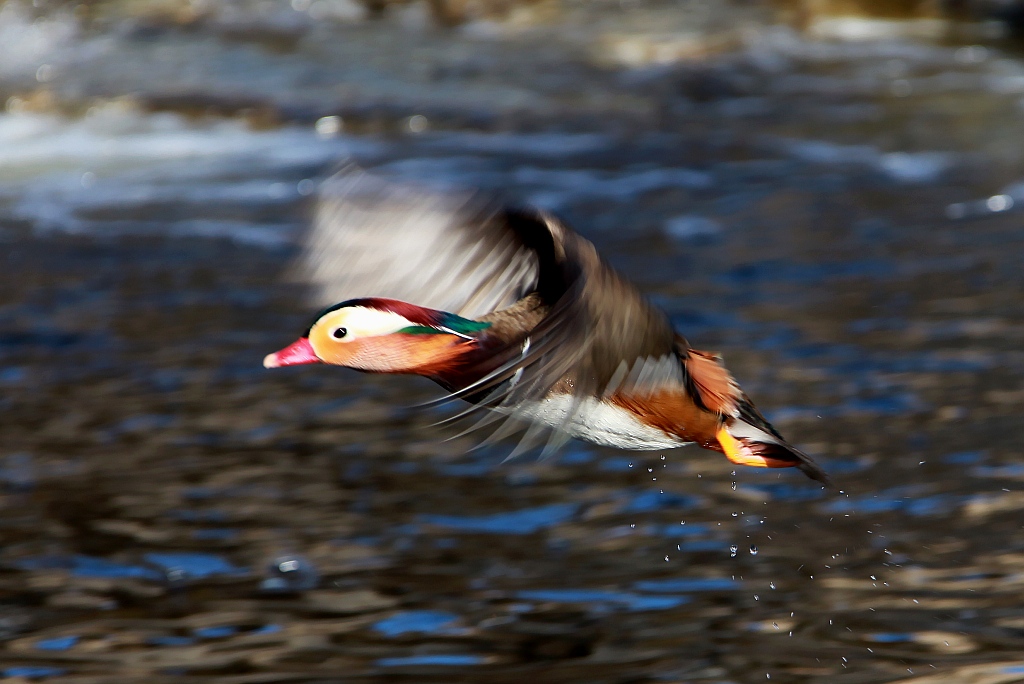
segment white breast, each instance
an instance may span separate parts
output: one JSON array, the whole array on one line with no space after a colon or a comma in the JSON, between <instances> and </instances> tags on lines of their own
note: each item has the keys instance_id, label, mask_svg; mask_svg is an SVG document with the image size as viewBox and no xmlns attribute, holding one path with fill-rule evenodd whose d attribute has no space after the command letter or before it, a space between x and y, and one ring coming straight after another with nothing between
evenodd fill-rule
<instances>
[{"instance_id":1,"label":"white breast","mask_svg":"<svg viewBox=\"0 0 1024 684\"><path fill-rule=\"evenodd\" d=\"M623 408L602 402L595 398L584 399L577 407L577 411L567 426L566 419L573 406L573 399L568 395L554 395L546 398L542 401L525 405L517 411L519 415L552 427L563 428L572 436L600 445L633 450L655 450L678 447L688 443L657 428L640 422L632 413Z\"/></svg>"}]
</instances>

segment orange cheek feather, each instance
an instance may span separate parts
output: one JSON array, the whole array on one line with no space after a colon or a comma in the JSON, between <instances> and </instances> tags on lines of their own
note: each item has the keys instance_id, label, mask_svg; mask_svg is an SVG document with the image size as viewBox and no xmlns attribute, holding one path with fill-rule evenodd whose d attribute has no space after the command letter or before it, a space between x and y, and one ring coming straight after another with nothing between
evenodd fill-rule
<instances>
[{"instance_id":1,"label":"orange cheek feather","mask_svg":"<svg viewBox=\"0 0 1024 684\"><path fill-rule=\"evenodd\" d=\"M428 374L447 367L457 358L464 344L454 335L443 335L400 334L396 333L357 340L345 343L327 342L320 351L324 362L370 372Z\"/></svg>"}]
</instances>

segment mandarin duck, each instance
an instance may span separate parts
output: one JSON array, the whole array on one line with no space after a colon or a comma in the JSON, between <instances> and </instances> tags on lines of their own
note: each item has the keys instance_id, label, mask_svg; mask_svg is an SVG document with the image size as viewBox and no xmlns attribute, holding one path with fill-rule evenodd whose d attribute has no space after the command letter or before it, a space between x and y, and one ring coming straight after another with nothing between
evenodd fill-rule
<instances>
[{"instance_id":1,"label":"mandarin duck","mask_svg":"<svg viewBox=\"0 0 1024 684\"><path fill-rule=\"evenodd\" d=\"M796 467L813 479L828 484L827 474L807 455L790 445L753 405L716 353L693 349L662 312L601 258L593 244L545 211L527 207L507 208L472 195L438 191L385 180L351 167L322 184L313 222L296 269L325 307L297 341L264 359L265 368L317 363L337 365L365 372L417 374L432 379L448 392L446 399L464 399L471 405L462 415L481 412L485 422L508 416L527 421L530 431L553 427L550 446L571 436L604 446L633 450L662 450L693 443L724 454L734 464L771 468Z\"/></svg>"}]
</instances>

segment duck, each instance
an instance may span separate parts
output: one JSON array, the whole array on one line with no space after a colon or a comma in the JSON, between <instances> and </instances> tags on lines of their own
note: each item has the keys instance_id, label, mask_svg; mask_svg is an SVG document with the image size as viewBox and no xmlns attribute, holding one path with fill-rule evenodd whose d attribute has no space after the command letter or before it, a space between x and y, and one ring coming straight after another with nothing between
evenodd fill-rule
<instances>
[{"instance_id":1,"label":"duck","mask_svg":"<svg viewBox=\"0 0 1024 684\"><path fill-rule=\"evenodd\" d=\"M467 403L457 418L480 416L473 428L501 421L495 435L506 436L510 425L527 425L527 436L552 435L544 449L556 449L570 437L617 449L645 451L671 449L693 444L723 454L732 464L765 468L795 468L827 487L829 475L808 455L791 445L761 414L716 353L693 348L665 314L601 257L594 245L553 214L532 206L504 204L480 193L393 180L350 166L323 182L304 246L290 273L305 283L321 309L297 341L264 357L266 369L308 364L336 365L368 373L413 374L429 378L446 391L438 403L461 400Z\"/></svg>"}]
</instances>

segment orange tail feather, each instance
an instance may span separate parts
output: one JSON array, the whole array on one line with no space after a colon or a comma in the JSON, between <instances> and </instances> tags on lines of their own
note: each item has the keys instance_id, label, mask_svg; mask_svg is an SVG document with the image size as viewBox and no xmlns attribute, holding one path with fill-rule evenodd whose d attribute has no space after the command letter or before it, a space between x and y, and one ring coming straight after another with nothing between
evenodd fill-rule
<instances>
[{"instance_id":1,"label":"orange tail feather","mask_svg":"<svg viewBox=\"0 0 1024 684\"><path fill-rule=\"evenodd\" d=\"M727 422L721 426L716 434L717 439L722 451L732 463L748 466L774 468L797 467L809 477L830 487L828 474L808 456L785 442L766 442L743 436L737 437L730 433Z\"/></svg>"}]
</instances>

